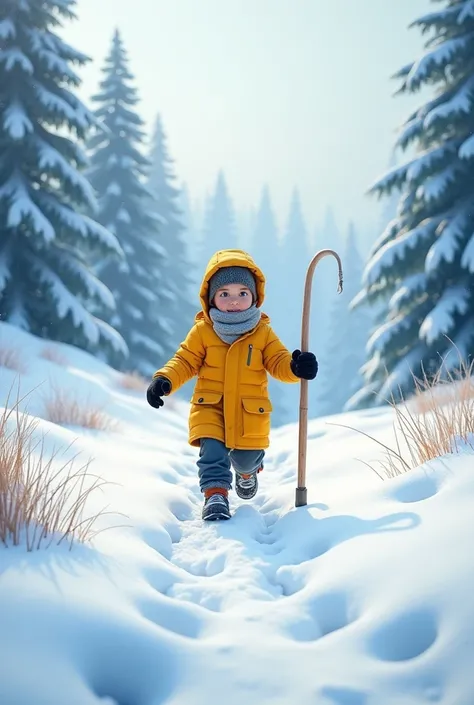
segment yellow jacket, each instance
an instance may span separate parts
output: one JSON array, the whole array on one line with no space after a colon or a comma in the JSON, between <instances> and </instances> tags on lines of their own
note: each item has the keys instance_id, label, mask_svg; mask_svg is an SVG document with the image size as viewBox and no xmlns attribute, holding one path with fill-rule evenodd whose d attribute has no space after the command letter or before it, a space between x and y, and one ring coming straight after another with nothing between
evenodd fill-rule
<instances>
[{"instance_id":1,"label":"yellow jacket","mask_svg":"<svg viewBox=\"0 0 474 705\"><path fill-rule=\"evenodd\" d=\"M267 372L280 381L293 384L300 381L290 369L291 355L276 335L270 325L270 319L263 312L257 326L230 345L222 341L215 332L209 315L208 284L212 275L222 267L233 266L245 267L251 270L256 280L257 296L257 308L263 304L265 289L265 277L250 256L240 249L219 251L211 259L207 267L200 290L202 310L196 315L195 324L176 353L153 377L164 376L172 383L172 393L193 377L198 376L191 402L189 422L189 444L199 447L199 439L205 437L223 441L229 449L263 449L268 447L272 406L268 394L268 383Z\"/></svg>"}]
</instances>

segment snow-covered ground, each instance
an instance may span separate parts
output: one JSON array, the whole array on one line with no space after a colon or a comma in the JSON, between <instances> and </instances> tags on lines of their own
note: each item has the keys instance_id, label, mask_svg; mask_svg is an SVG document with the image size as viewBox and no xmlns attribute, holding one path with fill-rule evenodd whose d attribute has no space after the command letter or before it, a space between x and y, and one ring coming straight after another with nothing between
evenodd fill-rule
<instances>
[{"instance_id":1,"label":"snow-covered ground","mask_svg":"<svg viewBox=\"0 0 474 705\"><path fill-rule=\"evenodd\" d=\"M119 374L83 352L61 345L51 346L5 324L0 324L0 348L16 348L24 363L21 392L34 390L26 401L31 414L44 419L46 402L54 386L74 399L101 406L119 424L113 432L61 427L41 419L40 429L46 433L46 447L63 446L71 456L80 450L83 461L93 458L91 470L112 483L90 498L89 514L107 505L110 511L125 513L127 517L109 514L100 518L98 528L116 527L98 534L93 545L59 546L27 554L24 548L0 548L0 705L255 705L420 705L424 703L474 704L474 551L474 455L448 456L393 480L382 481L359 460L371 462L381 455L377 445L362 435L327 423L347 423L390 444L393 440L391 411L372 410L312 421L309 425L308 457L308 507L293 508L297 457L297 426L275 429L257 497L248 503L232 498L234 517L230 522L205 525L200 520L201 501L195 467L196 451L187 445L187 404L170 399L164 409L152 410L141 393L122 389ZM1 405L17 376L3 366L0 370ZM60 365L40 356L45 347L56 349L63 358Z\"/></svg>"}]
</instances>

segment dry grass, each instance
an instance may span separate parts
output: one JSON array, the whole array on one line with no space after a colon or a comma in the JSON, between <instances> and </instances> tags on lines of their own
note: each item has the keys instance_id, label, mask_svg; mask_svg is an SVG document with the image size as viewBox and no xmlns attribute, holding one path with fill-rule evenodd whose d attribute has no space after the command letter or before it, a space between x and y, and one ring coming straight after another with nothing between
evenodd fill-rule
<instances>
[{"instance_id":1,"label":"dry grass","mask_svg":"<svg viewBox=\"0 0 474 705\"><path fill-rule=\"evenodd\" d=\"M74 470L75 458L62 464L57 462L57 452L46 456L44 446L44 437L38 441L33 440L39 422L27 414L22 414L19 410L20 398L11 409L5 409L0 417L0 541L6 546L24 543L28 551L50 546L54 540L58 544L69 543L70 549L75 541L90 541L98 532L94 530L94 525L99 517L107 513L105 509L92 516L84 517L85 507L89 496L107 483L89 472L89 463Z\"/></svg>"},{"instance_id":2,"label":"dry grass","mask_svg":"<svg viewBox=\"0 0 474 705\"><path fill-rule=\"evenodd\" d=\"M474 362L468 365L460 358L458 374L453 374L443 363L434 378L430 378L424 373L422 379L414 377L415 389L413 397L409 400L396 403L393 397L387 401L395 413L394 433L395 437L395 448L391 448L369 435L355 428L351 429L371 439L384 449L384 460L378 461L382 474L371 464L365 463L383 479L383 475L388 478L395 477L423 464L428 461L450 453L457 453L466 445L474 449Z\"/></svg>"},{"instance_id":3,"label":"dry grass","mask_svg":"<svg viewBox=\"0 0 474 705\"><path fill-rule=\"evenodd\" d=\"M416 380L416 389L414 397L410 401L410 402L417 414L424 414L429 412L433 412L448 404L460 404L464 405L474 399L474 380L472 376L474 372L471 364L469 367L465 366L461 376L457 375L450 378L449 383L445 380L441 381L439 372L436 378L430 386L426 387L425 383Z\"/></svg>"},{"instance_id":4,"label":"dry grass","mask_svg":"<svg viewBox=\"0 0 474 705\"><path fill-rule=\"evenodd\" d=\"M128 372L120 375L120 384L124 389L132 391L143 392L147 389L149 382L137 372Z\"/></svg>"},{"instance_id":5,"label":"dry grass","mask_svg":"<svg viewBox=\"0 0 474 705\"><path fill-rule=\"evenodd\" d=\"M84 428L105 431L119 431L119 426L117 421L111 418L101 407L85 402L80 402L72 396L70 392L66 392L53 388L53 396L45 401L46 419L56 424L67 426L78 426Z\"/></svg>"},{"instance_id":6,"label":"dry grass","mask_svg":"<svg viewBox=\"0 0 474 705\"><path fill-rule=\"evenodd\" d=\"M59 366L66 367L69 363L68 359L56 348L52 346L48 346L43 348L40 354L40 357L55 364Z\"/></svg>"},{"instance_id":7,"label":"dry grass","mask_svg":"<svg viewBox=\"0 0 474 705\"><path fill-rule=\"evenodd\" d=\"M21 374L26 374L26 365L22 359L20 351L17 349L6 346L0 346L0 366L17 372Z\"/></svg>"}]
</instances>

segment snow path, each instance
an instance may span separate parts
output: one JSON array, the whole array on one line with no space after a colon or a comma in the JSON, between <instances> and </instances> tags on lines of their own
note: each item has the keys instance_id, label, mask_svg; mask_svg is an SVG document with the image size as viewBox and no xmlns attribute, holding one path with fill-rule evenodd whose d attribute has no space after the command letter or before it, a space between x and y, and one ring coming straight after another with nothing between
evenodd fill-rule
<instances>
[{"instance_id":1,"label":"snow path","mask_svg":"<svg viewBox=\"0 0 474 705\"><path fill-rule=\"evenodd\" d=\"M98 534L92 546L76 545L71 553L63 546L27 554L22 546L0 551L0 704L13 705L208 705L220 700L229 705L375 705L471 705L474 700L474 599L474 563L472 549L474 492L472 452L445 457L384 483L357 458L370 463L380 457L380 448L364 436L336 425L346 423L393 446L392 414L385 408L309 421L308 434L308 506L294 509L297 457L297 425L274 430L257 497L246 503L231 493L232 520L210 524L202 523L195 450L187 444L188 403L169 400L164 410L150 410L142 394L124 390L117 373L86 354L63 345L56 348L68 361L59 366L40 356L45 344L3 323L5 347L17 346L27 370L22 377L23 392L40 387L29 401L29 409L47 435L47 448L73 445L70 456L80 451L82 461L93 459L91 470L111 484L89 499L88 513L94 514L105 506L126 516L101 515L97 528L112 529ZM113 432L57 426L45 420L44 402L56 387L73 399L102 407L120 426ZM15 373L0 367L1 387L5 396L15 380Z\"/></svg>"}]
</instances>

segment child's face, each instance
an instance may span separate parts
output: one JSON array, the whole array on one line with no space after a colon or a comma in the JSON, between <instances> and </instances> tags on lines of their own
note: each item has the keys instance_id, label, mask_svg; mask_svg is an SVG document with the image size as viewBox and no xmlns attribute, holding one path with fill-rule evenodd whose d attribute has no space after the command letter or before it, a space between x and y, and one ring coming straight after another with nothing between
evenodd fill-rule
<instances>
[{"instance_id":1,"label":"child's face","mask_svg":"<svg viewBox=\"0 0 474 705\"><path fill-rule=\"evenodd\" d=\"M214 297L214 304L218 310L226 312L235 312L247 310L252 306L252 293L248 288L240 284L229 284L218 289Z\"/></svg>"}]
</instances>

